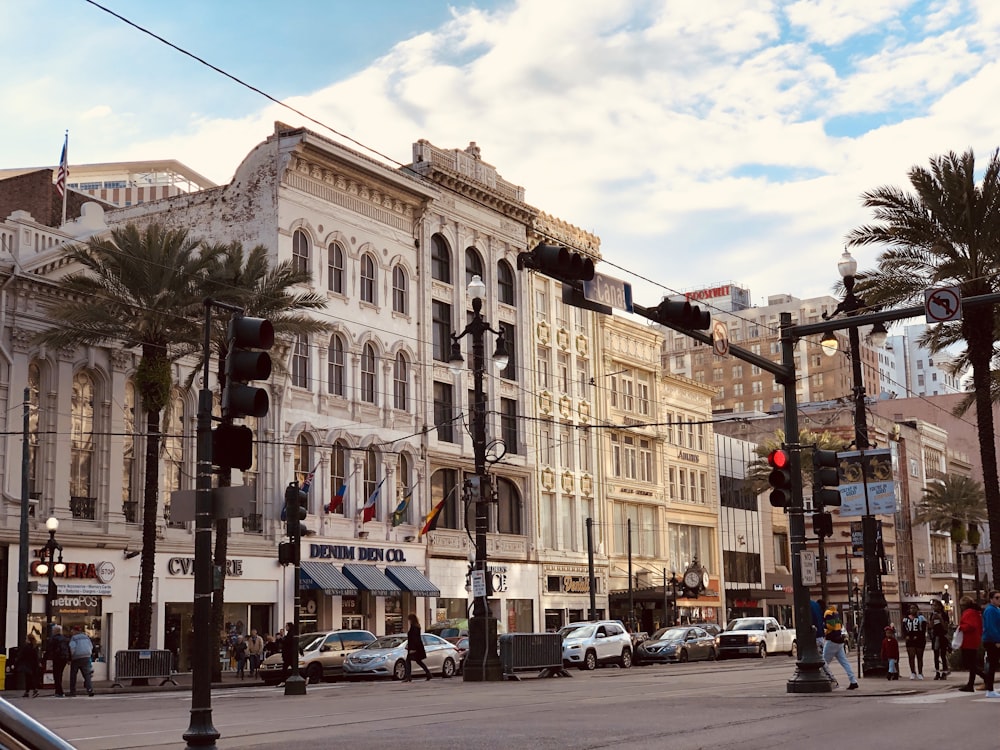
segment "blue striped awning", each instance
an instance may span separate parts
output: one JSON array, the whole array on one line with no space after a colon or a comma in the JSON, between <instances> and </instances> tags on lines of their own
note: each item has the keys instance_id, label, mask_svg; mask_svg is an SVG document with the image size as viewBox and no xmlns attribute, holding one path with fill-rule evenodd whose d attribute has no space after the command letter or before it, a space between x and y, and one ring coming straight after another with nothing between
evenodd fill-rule
<instances>
[{"instance_id":1,"label":"blue striped awning","mask_svg":"<svg viewBox=\"0 0 1000 750\"><path fill-rule=\"evenodd\" d=\"M321 590L325 593L331 595L350 596L357 595L358 589L344 574L339 567L332 564L312 561L302 561L300 565L300 590Z\"/></svg>"},{"instance_id":2,"label":"blue striped awning","mask_svg":"<svg viewBox=\"0 0 1000 750\"><path fill-rule=\"evenodd\" d=\"M394 581L402 588L419 597L440 597L440 590L416 568L411 566L387 566L385 571L388 578Z\"/></svg>"},{"instance_id":3,"label":"blue striped awning","mask_svg":"<svg viewBox=\"0 0 1000 750\"><path fill-rule=\"evenodd\" d=\"M367 590L372 594L378 596L398 596L401 592L400 587L388 579L382 571L373 565L347 564L343 566L344 574L360 588Z\"/></svg>"}]
</instances>

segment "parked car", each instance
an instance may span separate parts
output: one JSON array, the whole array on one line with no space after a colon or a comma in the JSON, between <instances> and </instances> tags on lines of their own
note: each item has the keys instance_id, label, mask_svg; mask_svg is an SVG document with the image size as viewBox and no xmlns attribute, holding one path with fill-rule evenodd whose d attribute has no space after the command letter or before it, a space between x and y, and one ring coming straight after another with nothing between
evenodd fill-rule
<instances>
[{"instance_id":1,"label":"parked car","mask_svg":"<svg viewBox=\"0 0 1000 750\"><path fill-rule=\"evenodd\" d=\"M796 647L795 632L783 626L774 617L750 617L736 619L729 622L725 630L716 637L719 660L733 656L756 656L764 659L769 653L786 653L790 656L794 656Z\"/></svg>"},{"instance_id":2,"label":"parked car","mask_svg":"<svg viewBox=\"0 0 1000 750\"><path fill-rule=\"evenodd\" d=\"M571 623L560 630L563 640L563 663L568 666L576 666L582 670L593 670L600 664L616 664L625 669L631 667L633 651L632 639L620 621L604 620L584 623Z\"/></svg>"},{"instance_id":3,"label":"parked car","mask_svg":"<svg viewBox=\"0 0 1000 750\"><path fill-rule=\"evenodd\" d=\"M380 637L364 647L349 654L344 661L344 674L350 676L390 677L396 680L402 680L405 675L405 666L407 634L394 634ZM426 656L425 663L432 673L437 673L444 677L451 677L456 674L459 661L459 653L455 646L437 635L427 633L423 633L422 638Z\"/></svg>"},{"instance_id":4,"label":"parked car","mask_svg":"<svg viewBox=\"0 0 1000 750\"><path fill-rule=\"evenodd\" d=\"M693 626L680 626L678 627L662 628L654 633L650 638L640 643L635 652L635 663L640 665L645 664L694 661L703 659L712 660L717 659L717 650L714 636L701 627Z\"/></svg>"},{"instance_id":5,"label":"parked car","mask_svg":"<svg viewBox=\"0 0 1000 750\"><path fill-rule=\"evenodd\" d=\"M314 684L326 679L331 679L342 676L344 661L348 654L360 649L377 639L371 632L360 630L338 630L303 634L299 636L299 645L300 651L299 666L300 674L310 683ZM282 655L278 653L270 656L261 664L259 671L260 678L268 685L275 685L283 681L287 676Z\"/></svg>"},{"instance_id":6,"label":"parked car","mask_svg":"<svg viewBox=\"0 0 1000 750\"><path fill-rule=\"evenodd\" d=\"M444 639L453 644L458 652L458 663L457 674L462 674L463 672L469 646L469 635L447 637Z\"/></svg>"},{"instance_id":7,"label":"parked car","mask_svg":"<svg viewBox=\"0 0 1000 750\"><path fill-rule=\"evenodd\" d=\"M693 622L689 624L695 627L699 627L706 631L710 635L715 636L722 632L722 627L715 623Z\"/></svg>"}]
</instances>

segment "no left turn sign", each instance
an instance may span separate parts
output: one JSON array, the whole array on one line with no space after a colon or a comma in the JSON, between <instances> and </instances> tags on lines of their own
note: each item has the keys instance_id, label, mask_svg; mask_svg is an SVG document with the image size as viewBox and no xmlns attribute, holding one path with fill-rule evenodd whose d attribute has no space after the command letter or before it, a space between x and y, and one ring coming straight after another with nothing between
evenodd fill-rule
<instances>
[{"instance_id":1,"label":"no left turn sign","mask_svg":"<svg viewBox=\"0 0 1000 750\"><path fill-rule=\"evenodd\" d=\"M961 320L962 316L962 309L960 288L956 286L925 289L925 318L927 323L937 323Z\"/></svg>"}]
</instances>

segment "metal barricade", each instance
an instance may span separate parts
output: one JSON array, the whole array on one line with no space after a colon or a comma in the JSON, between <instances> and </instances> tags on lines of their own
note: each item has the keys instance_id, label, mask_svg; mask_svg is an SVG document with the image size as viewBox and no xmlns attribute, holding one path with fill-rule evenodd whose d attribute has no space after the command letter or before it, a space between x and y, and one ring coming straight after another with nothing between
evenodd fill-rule
<instances>
[{"instance_id":1,"label":"metal barricade","mask_svg":"<svg viewBox=\"0 0 1000 750\"><path fill-rule=\"evenodd\" d=\"M503 676L507 679L518 680L517 671L540 671L539 677L548 677L571 676L563 667L562 650L562 637L557 633L514 633L500 635L500 657Z\"/></svg>"},{"instance_id":2,"label":"metal barricade","mask_svg":"<svg viewBox=\"0 0 1000 750\"><path fill-rule=\"evenodd\" d=\"M147 678L152 679L161 679L161 686L169 682L176 686L177 682L172 678L172 652L168 650L142 650L136 649L119 651L115 655L115 677L112 687L123 687L122 680Z\"/></svg>"}]
</instances>

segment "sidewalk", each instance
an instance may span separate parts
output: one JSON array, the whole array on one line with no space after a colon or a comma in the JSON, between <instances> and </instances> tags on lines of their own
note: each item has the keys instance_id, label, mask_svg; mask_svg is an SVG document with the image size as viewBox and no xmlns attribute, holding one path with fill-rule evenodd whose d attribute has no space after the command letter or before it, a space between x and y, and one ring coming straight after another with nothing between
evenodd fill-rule
<instances>
[{"instance_id":1,"label":"sidewalk","mask_svg":"<svg viewBox=\"0 0 1000 750\"><path fill-rule=\"evenodd\" d=\"M192 672L184 672L171 675L176 685L169 682L161 686L162 679L149 679L147 686L133 686L131 679L122 680L122 687L112 687L114 680L94 680L93 685L95 694L111 694L180 691L190 692L192 687ZM266 686L264 682L256 678L239 679L234 672L223 672L221 682L212 682L213 688L252 687ZM50 686L39 689L40 697L53 696L55 690ZM78 676L77 691L80 696L87 697L82 685L82 678ZM8 698L17 693L16 688L8 686L2 693ZM64 692L69 693L69 680L67 672L63 678ZM8 680L12 676L8 674Z\"/></svg>"}]
</instances>

